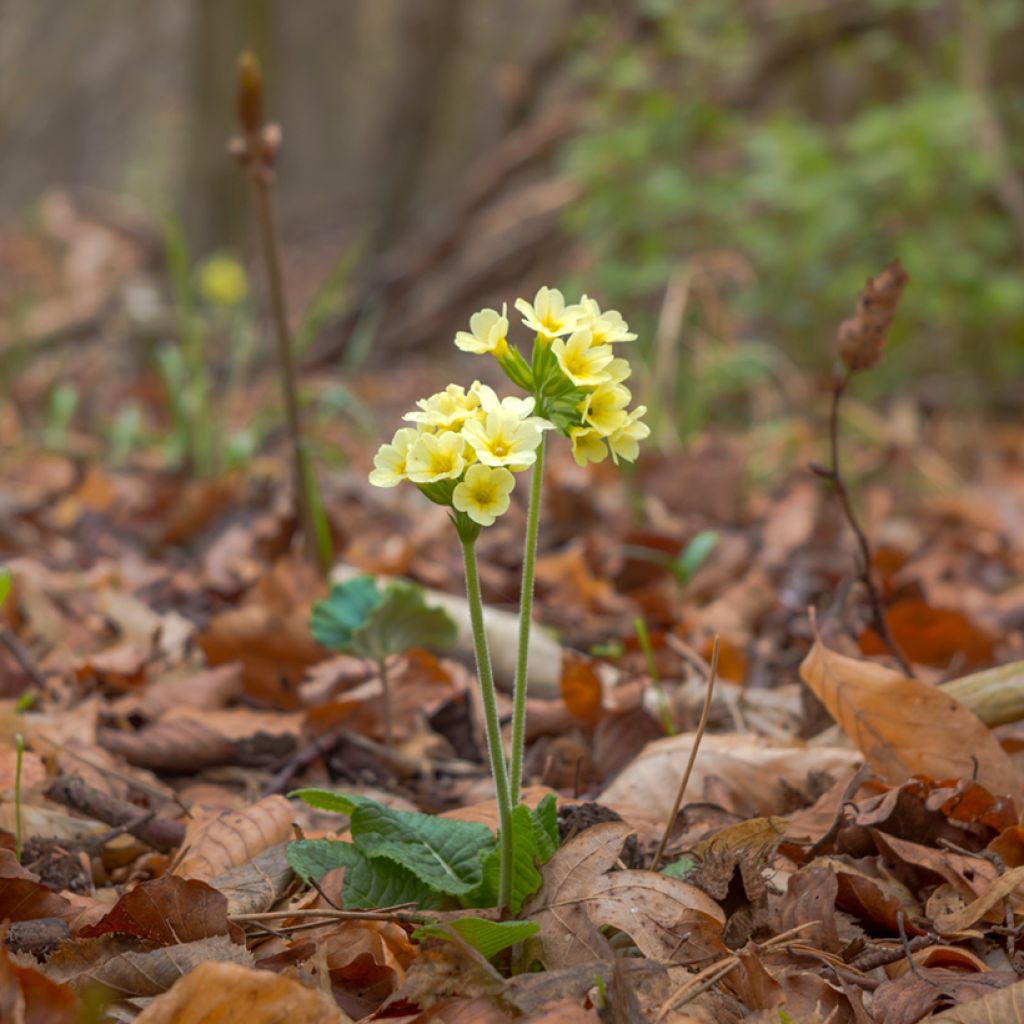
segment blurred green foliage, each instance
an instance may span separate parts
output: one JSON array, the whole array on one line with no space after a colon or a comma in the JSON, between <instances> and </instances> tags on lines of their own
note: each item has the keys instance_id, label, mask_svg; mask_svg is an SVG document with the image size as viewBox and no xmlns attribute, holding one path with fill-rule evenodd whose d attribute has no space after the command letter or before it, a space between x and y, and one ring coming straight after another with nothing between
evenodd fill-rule
<instances>
[{"instance_id":1,"label":"blurred green foliage","mask_svg":"<svg viewBox=\"0 0 1024 1024\"><path fill-rule=\"evenodd\" d=\"M997 56L1024 36L1024 6L1017 0L942 4L928 0L862 0L857 4L763 4L758 18L752 6L711 0L636 0L630 17L594 16L585 24L579 71L597 97L593 117L566 152L567 169L583 186L583 196L570 213L570 226L589 246L605 301L633 309L647 299L650 337L666 284L679 269L717 263L715 288L731 318L709 317L706 303L688 303L681 337L686 345L694 328L718 343L735 322L742 337L771 343L801 365L824 370L831 362L835 326L850 314L865 280L897 256L912 275L875 388L911 383L943 403L986 401L1024 373L1024 238L1004 204L1005 177L1024 175L1024 67ZM1006 141L1005 149L983 143L988 113L994 113Z\"/></svg>"}]
</instances>

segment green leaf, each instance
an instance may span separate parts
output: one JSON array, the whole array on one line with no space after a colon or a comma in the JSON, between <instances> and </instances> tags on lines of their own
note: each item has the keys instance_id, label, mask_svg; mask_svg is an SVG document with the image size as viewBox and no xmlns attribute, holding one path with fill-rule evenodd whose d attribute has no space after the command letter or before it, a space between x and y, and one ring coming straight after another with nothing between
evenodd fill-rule
<instances>
[{"instance_id":1,"label":"green leaf","mask_svg":"<svg viewBox=\"0 0 1024 1024\"><path fill-rule=\"evenodd\" d=\"M364 804L372 804L378 806L375 802L367 798L316 788L304 788L289 792L289 797L301 799L308 805L317 809L348 816L358 807Z\"/></svg>"},{"instance_id":2,"label":"green leaf","mask_svg":"<svg viewBox=\"0 0 1024 1024\"><path fill-rule=\"evenodd\" d=\"M330 649L340 651L350 651L354 632L366 624L371 612L384 599L377 589L375 579L370 576L361 576L334 585L326 599L315 603L310 620L311 633L317 642Z\"/></svg>"},{"instance_id":3,"label":"green leaf","mask_svg":"<svg viewBox=\"0 0 1024 1024\"><path fill-rule=\"evenodd\" d=\"M302 840L290 843L287 848L286 855L289 864L297 875L305 881L317 881L330 871L340 867L348 867L355 863L355 848L351 843L326 839Z\"/></svg>"},{"instance_id":4,"label":"green leaf","mask_svg":"<svg viewBox=\"0 0 1024 1024\"><path fill-rule=\"evenodd\" d=\"M537 866L546 862L557 848L558 825L555 797L548 794L534 812L524 805L518 805L513 811L513 885L509 909L514 914L519 912L525 899L540 889L543 880ZM500 880L500 849L495 848L484 861L482 883L479 890L463 900L467 905L488 907L497 905Z\"/></svg>"},{"instance_id":5,"label":"green leaf","mask_svg":"<svg viewBox=\"0 0 1024 1024\"><path fill-rule=\"evenodd\" d=\"M11 575L9 569L5 568L0 568L0 606L2 606L10 591L11 587Z\"/></svg>"},{"instance_id":6,"label":"green leaf","mask_svg":"<svg viewBox=\"0 0 1024 1024\"><path fill-rule=\"evenodd\" d=\"M483 878L483 860L495 847L495 836L484 824L440 818L416 812L401 812L364 800L352 813L350 824L353 839L361 852L373 860L385 858L403 866L436 891L453 895L462 895L480 886Z\"/></svg>"},{"instance_id":7,"label":"green leaf","mask_svg":"<svg viewBox=\"0 0 1024 1024\"><path fill-rule=\"evenodd\" d=\"M446 648L454 644L457 633L455 624L447 612L440 608L431 608L425 603L422 588L410 583L396 582L388 586L381 600L370 612L365 622L353 631L350 648L354 654L379 660L391 654L401 653L415 647Z\"/></svg>"},{"instance_id":8,"label":"green leaf","mask_svg":"<svg viewBox=\"0 0 1024 1024\"><path fill-rule=\"evenodd\" d=\"M539 932L539 924L531 921L506 921L498 922L476 917L465 917L449 922L448 927L485 957L490 959L506 948L524 941ZM440 926L427 926L417 930L412 937L419 939L425 936L450 938L447 928Z\"/></svg>"},{"instance_id":9,"label":"green leaf","mask_svg":"<svg viewBox=\"0 0 1024 1024\"><path fill-rule=\"evenodd\" d=\"M661 869L660 873L672 878L684 880L691 874L696 867L698 862L694 857L685 854L677 860Z\"/></svg>"},{"instance_id":10,"label":"green leaf","mask_svg":"<svg viewBox=\"0 0 1024 1024\"><path fill-rule=\"evenodd\" d=\"M673 570L682 583L689 580L718 544L720 538L718 532L714 530L705 530L697 534L673 563Z\"/></svg>"}]
</instances>

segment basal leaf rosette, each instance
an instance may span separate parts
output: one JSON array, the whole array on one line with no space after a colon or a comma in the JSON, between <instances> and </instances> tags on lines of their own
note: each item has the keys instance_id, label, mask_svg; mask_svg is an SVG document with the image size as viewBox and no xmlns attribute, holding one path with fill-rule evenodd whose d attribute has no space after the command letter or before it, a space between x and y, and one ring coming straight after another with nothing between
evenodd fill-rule
<instances>
[{"instance_id":1,"label":"basal leaf rosette","mask_svg":"<svg viewBox=\"0 0 1024 1024\"><path fill-rule=\"evenodd\" d=\"M618 355L614 346L637 339L617 310L602 310L597 301L584 294L578 303L568 305L561 291L546 286L539 289L532 302L518 297L513 305L521 315L523 325L535 334L529 362L509 339L507 304L501 310L483 309L470 318L470 330L457 333L455 345L465 352L493 355L511 381L533 395L536 412L570 441L574 458L581 465L604 460L610 454L615 462L636 460L640 441L649 436L650 429L642 420L646 407L629 408L633 396L624 383L632 373L628 359Z\"/></svg>"},{"instance_id":2,"label":"basal leaf rosette","mask_svg":"<svg viewBox=\"0 0 1024 1024\"><path fill-rule=\"evenodd\" d=\"M415 425L399 429L389 444L382 445L374 459L375 467L368 478L376 486L393 487L406 480L414 484L429 500L452 509L455 523L461 536L475 536L481 527L491 526L509 507L516 473L526 470L535 462L543 431L552 427L552 423L534 414L535 398L498 397L492 388L477 381L467 390L458 385L449 385L444 391L418 401L416 409L402 417ZM481 313L474 317L475 336L490 338L489 331L501 329Z\"/></svg>"}]
</instances>

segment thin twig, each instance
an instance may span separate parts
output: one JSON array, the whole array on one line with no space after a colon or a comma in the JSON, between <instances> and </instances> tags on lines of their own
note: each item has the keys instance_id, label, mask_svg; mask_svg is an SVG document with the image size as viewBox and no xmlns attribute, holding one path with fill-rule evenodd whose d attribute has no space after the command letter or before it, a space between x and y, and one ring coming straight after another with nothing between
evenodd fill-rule
<instances>
[{"instance_id":1,"label":"thin twig","mask_svg":"<svg viewBox=\"0 0 1024 1024\"><path fill-rule=\"evenodd\" d=\"M859 576L866 588L869 601L872 625L900 666L905 675L913 677L913 670L893 637L886 618L881 597L874 581L872 570L872 556L869 541L856 516L848 490L842 476L839 449L839 413L841 401L849 381L848 372L838 364L834 371L829 425L830 467L812 464L811 469L819 476L832 482L845 518L856 538L859 549Z\"/></svg>"},{"instance_id":2,"label":"thin twig","mask_svg":"<svg viewBox=\"0 0 1024 1024\"><path fill-rule=\"evenodd\" d=\"M662 858L669 836L682 802L686 788L694 766L700 743L706 728L710 713L719 657L719 638L716 634L714 638L711 664L707 682L706 696L700 720L688 761L674 800L673 805L651 865L651 870L657 870Z\"/></svg>"},{"instance_id":3,"label":"thin twig","mask_svg":"<svg viewBox=\"0 0 1024 1024\"><path fill-rule=\"evenodd\" d=\"M44 689L46 685L46 678L36 664L31 654L14 633L6 627L0 627L0 642L9 652L23 671L38 688Z\"/></svg>"}]
</instances>

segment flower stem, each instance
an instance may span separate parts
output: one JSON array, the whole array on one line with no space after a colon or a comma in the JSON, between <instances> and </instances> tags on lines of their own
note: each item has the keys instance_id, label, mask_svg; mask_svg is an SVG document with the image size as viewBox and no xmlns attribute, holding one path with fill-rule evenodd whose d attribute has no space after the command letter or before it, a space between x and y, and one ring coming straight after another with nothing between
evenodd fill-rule
<instances>
[{"instance_id":1,"label":"flower stem","mask_svg":"<svg viewBox=\"0 0 1024 1024\"><path fill-rule=\"evenodd\" d=\"M543 437L537 449L532 473L524 551L523 570L520 597L518 647L514 686L514 702L509 789L512 806L519 804L525 743L526 702L528 679L529 640L531 627L541 491L542 491L545 442Z\"/></svg>"},{"instance_id":2,"label":"flower stem","mask_svg":"<svg viewBox=\"0 0 1024 1024\"><path fill-rule=\"evenodd\" d=\"M504 746L502 741L489 648L484 627L483 608L476 558L474 540L462 539L467 592L484 713L488 750L495 787L499 818L501 861L498 905L503 908L509 907L512 890L513 860L512 811Z\"/></svg>"}]
</instances>

